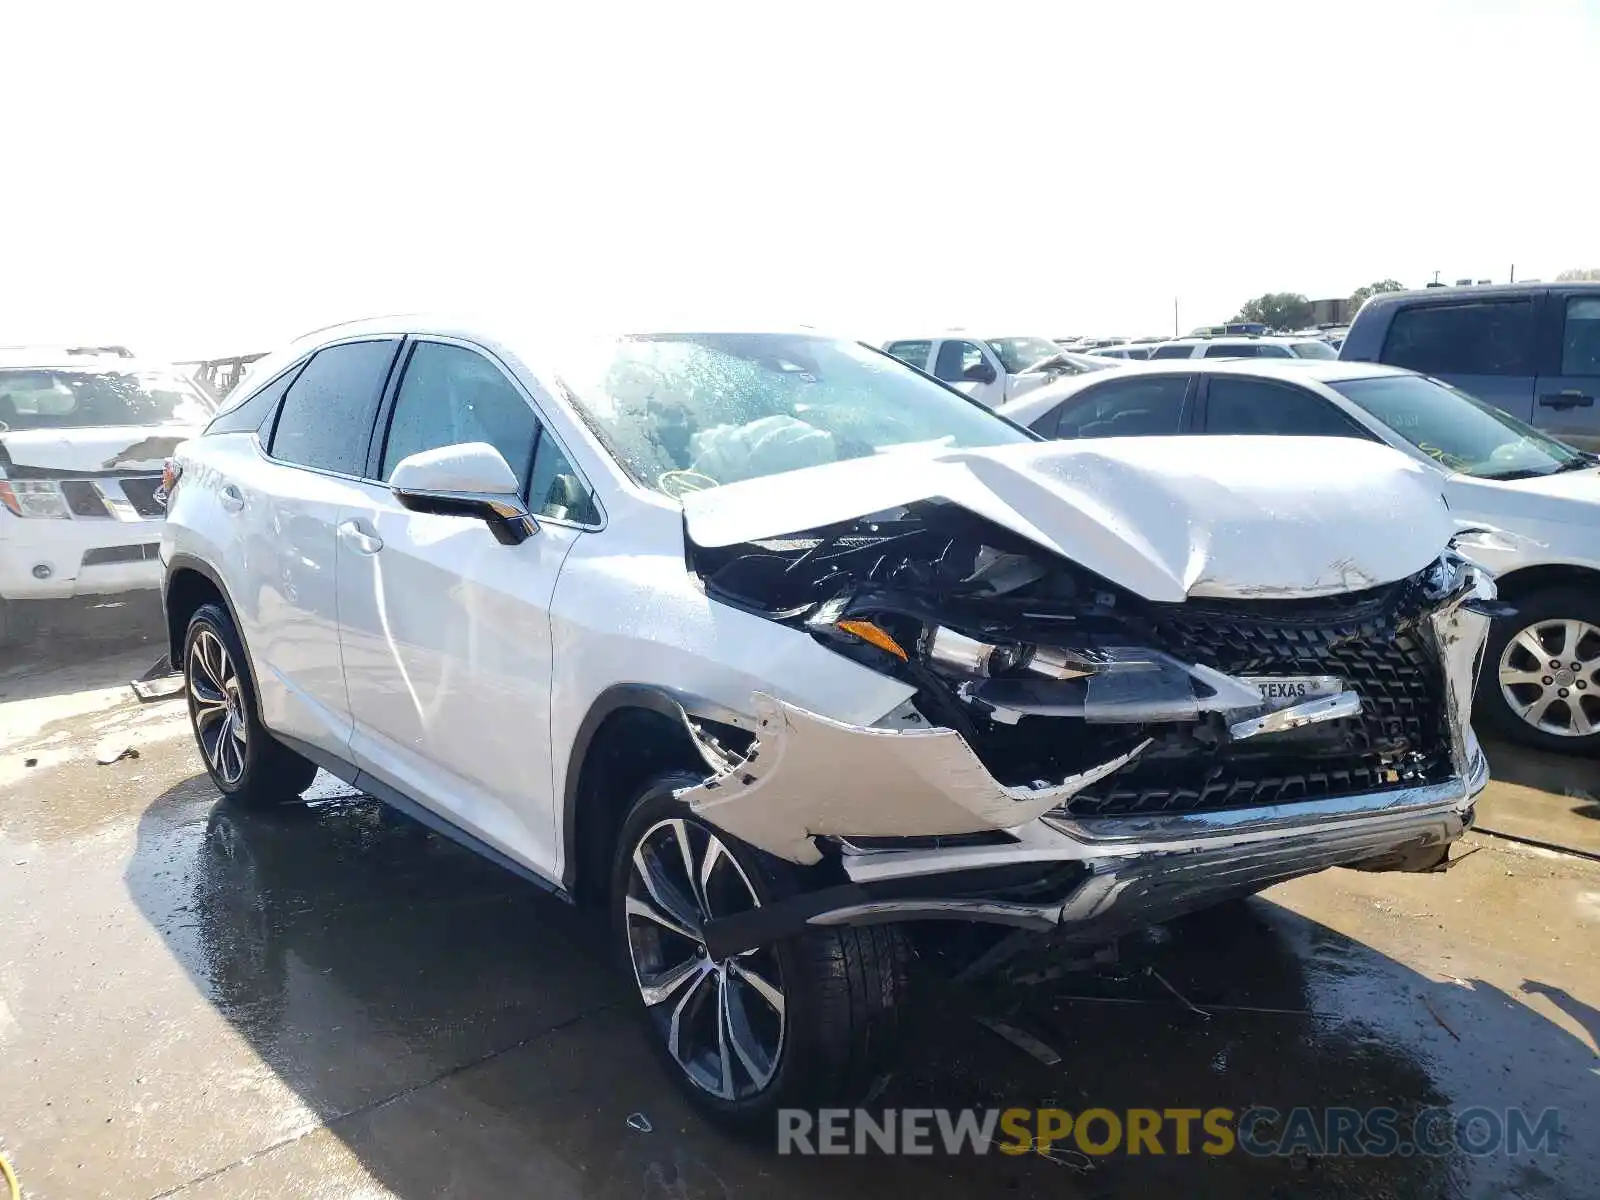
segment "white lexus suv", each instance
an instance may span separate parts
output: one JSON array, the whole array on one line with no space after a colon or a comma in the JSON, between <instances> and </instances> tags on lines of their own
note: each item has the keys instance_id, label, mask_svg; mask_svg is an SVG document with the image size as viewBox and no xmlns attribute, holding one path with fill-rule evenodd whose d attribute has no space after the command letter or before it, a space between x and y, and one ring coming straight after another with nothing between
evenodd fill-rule
<instances>
[{"instance_id":1,"label":"white lexus suv","mask_svg":"<svg viewBox=\"0 0 1600 1200\"><path fill-rule=\"evenodd\" d=\"M728 1122L769 1122L774 1108L845 1102L880 1071L905 983L907 924L943 918L1036 929L1091 943L1331 865L1414 871L1437 866L1468 821L1487 769L1469 725L1472 684L1495 591L1489 576L1447 546L1453 527L1433 475L1390 448L1352 440L1213 438L1202 456L1180 438L1047 443L876 349L811 333L659 333L542 339L522 326L386 318L325 330L270 357L168 468L164 593L173 661L183 668L194 731L212 780L234 802L271 805L297 797L319 765L562 897L606 903L643 1024L668 1069L703 1108Z\"/></svg>"}]
</instances>

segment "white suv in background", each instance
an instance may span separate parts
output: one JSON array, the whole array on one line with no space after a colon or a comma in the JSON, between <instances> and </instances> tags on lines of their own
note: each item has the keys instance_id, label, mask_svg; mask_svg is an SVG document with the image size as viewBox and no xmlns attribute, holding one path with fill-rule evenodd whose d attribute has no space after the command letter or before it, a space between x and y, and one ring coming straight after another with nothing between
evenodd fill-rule
<instances>
[{"instance_id":1,"label":"white suv in background","mask_svg":"<svg viewBox=\"0 0 1600 1200\"><path fill-rule=\"evenodd\" d=\"M890 354L931 375L992 408L1017 399L1036 388L1065 377L1119 365L1109 360L1096 361L1084 355L1065 351L1050 339L1042 337L1007 337L982 339L955 332L937 338L897 339L884 343L883 348Z\"/></svg>"},{"instance_id":2,"label":"white suv in background","mask_svg":"<svg viewBox=\"0 0 1600 1200\"><path fill-rule=\"evenodd\" d=\"M1176 339L1154 345L1148 357L1152 360L1179 358L1303 358L1325 360L1338 358L1338 352L1329 342L1319 337L1228 336L1224 337Z\"/></svg>"},{"instance_id":3,"label":"white suv in background","mask_svg":"<svg viewBox=\"0 0 1600 1200\"><path fill-rule=\"evenodd\" d=\"M271 804L295 798L321 766L559 896L605 901L642 1027L670 1073L706 1111L735 1124L770 1123L776 1109L850 1102L880 1073L905 990L907 921L974 920L1099 940L1334 864L1400 871L1436 867L1467 822L1486 769L1467 721L1492 581L1446 547L1453 527L1433 475L1387 447L1352 441L1219 442L1202 456L1180 438L1077 444L1043 441L875 349L811 333L652 333L542 341L525 328L389 317L325 330L275 355L173 463L162 549L171 658L183 669L193 731L212 781L233 802Z\"/></svg>"},{"instance_id":4,"label":"white suv in background","mask_svg":"<svg viewBox=\"0 0 1600 1200\"><path fill-rule=\"evenodd\" d=\"M31 623L28 602L156 588L161 580L158 548L163 512L157 494L163 462L179 443L199 432L213 414L213 405L190 380L164 365L145 363L117 354L10 349L0 353L0 642L19 637Z\"/></svg>"}]
</instances>

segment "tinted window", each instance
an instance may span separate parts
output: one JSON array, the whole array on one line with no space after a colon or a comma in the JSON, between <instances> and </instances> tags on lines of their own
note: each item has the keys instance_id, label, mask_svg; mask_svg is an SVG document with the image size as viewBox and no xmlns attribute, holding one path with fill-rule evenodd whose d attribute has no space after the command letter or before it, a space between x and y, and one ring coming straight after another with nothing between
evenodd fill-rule
<instances>
[{"instance_id":1,"label":"tinted window","mask_svg":"<svg viewBox=\"0 0 1600 1200\"><path fill-rule=\"evenodd\" d=\"M537 418L527 400L496 365L474 350L444 343L420 342L411 354L394 404L381 467L381 477L387 479L402 459L421 451L469 442L486 442L499 450L518 477L519 489L528 483L538 426Z\"/></svg>"},{"instance_id":2,"label":"tinted window","mask_svg":"<svg viewBox=\"0 0 1600 1200\"><path fill-rule=\"evenodd\" d=\"M939 379L949 382L961 381L967 370L985 361L981 349L974 343L967 341L945 341L940 348L933 374Z\"/></svg>"},{"instance_id":3,"label":"tinted window","mask_svg":"<svg viewBox=\"0 0 1600 1200\"><path fill-rule=\"evenodd\" d=\"M1293 343L1291 350L1295 357L1330 360L1338 357L1336 349L1327 341L1317 340L1312 340Z\"/></svg>"},{"instance_id":4,"label":"tinted window","mask_svg":"<svg viewBox=\"0 0 1600 1200\"><path fill-rule=\"evenodd\" d=\"M364 474L367 452L377 408L396 346L395 339L342 344L319 351L289 388L277 421L270 448L271 455L287 462L357 476Z\"/></svg>"},{"instance_id":5,"label":"tinted window","mask_svg":"<svg viewBox=\"0 0 1600 1200\"><path fill-rule=\"evenodd\" d=\"M230 409L218 415L207 428L206 433L244 432L260 428L264 420L269 418L295 378L300 368L296 366Z\"/></svg>"},{"instance_id":6,"label":"tinted window","mask_svg":"<svg viewBox=\"0 0 1600 1200\"><path fill-rule=\"evenodd\" d=\"M1230 358L1240 358L1257 357L1261 355L1262 346L1254 344L1212 344L1205 348L1204 357L1211 358L1225 357Z\"/></svg>"},{"instance_id":7,"label":"tinted window","mask_svg":"<svg viewBox=\"0 0 1600 1200\"><path fill-rule=\"evenodd\" d=\"M1566 302L1562 350L1562 375L1577 376L1600 376L1600 297L1569 297Z\"/></svg>"},{"instance_id":8,"label":"tinted window","mask_svg":"<svg viewBox=\"0 0 1600 1200\"><path fill-rule=\"evenodd\" d=\"M1151 353L1149 357L1153 359L1180 358L1188 358L1193 356L1193 345L1162 345L1156 347Z\"/></svg>"},{"instance_id":9,"label":"tinted window","mask_svg":"<svg viewBox=\"0 0 1600 1200\"><path fill-rule=\"evenodd\" d=\"M1303 389L1266 380L1215 375L1210 378L1206 404L1206 432L1212 434L1254 434L1320 436L1362 436L1358 428L1328 401Z\"/></svg>"},{"instance_id":10,"label":"tinted window","mask_svg":"<svg viewBox=\"0 0 1600 1200\"><path fill-rule=\"evenodd\" d=\"M1415 305L1396 312L1386 339L1381 361L1430 374L1485 375L1531 375L1530 346L1533 323L1533 304L1528 299L1449 305Z\"/></svg>"},{"instance_id":11,"label":"tinted window","mask_svg":"<svg viewBox=\"0 0 1600 1200\"><path fill-rule=\"evenodd\" d=\"M1183 404L1188 384L1187 375L1165 375L1138 379L1119 380L1095 386L1063 405L1055 436L1062 438L1139 436L1177 434L1180 430Z\"/></svg>"},{"instance_id":12,"label":"tinted window","mask_svg":"<svg viewBox=\"0 0 1600 1200\"><path fill-rule=\"evenodd\" d=\"M932 343L928 340L921 341L905 341L892 343L887 348L888 353L920 369L926 369Z\"/></svg>"}]
</instances>

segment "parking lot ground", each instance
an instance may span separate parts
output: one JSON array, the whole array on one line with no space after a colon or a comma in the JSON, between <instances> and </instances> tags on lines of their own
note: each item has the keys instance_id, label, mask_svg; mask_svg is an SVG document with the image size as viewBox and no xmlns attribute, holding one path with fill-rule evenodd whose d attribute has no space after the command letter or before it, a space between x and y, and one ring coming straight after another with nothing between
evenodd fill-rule
<instances>
[{"instance_id":1,"label":"parking lot ground","mask_svg":"<svg viewBox=\"0 0 1600 1200\"><path fill-rule=\"evenodd\" d=\"M1393 1107L1405 1123L1424 1107L1558 1109L1565 1134L1553 1153L1329 1158L1178 1155L1169 1133L1163 1156L782 1157L715 1132L678 1099L635 1029L599 923L320 776L316 804L258 815L221 804L199 767L180 702L140 704L125 686L161 649L153 640L127 647L88 638L0 667L0 1144L30 1197L642 1197L957 1196L1592 1197L1600 1194L1600 966L1600 863L1475 832L1448 873L1398 876L1331 870L1125 943L1119 961L1087 971L1038 944L991 977L962 985L936 976L928 958L906 1048L876 1107L1230 1108ZM1572 804L1581 763L1518 804ZM1032 1053L992 1031L993 1022L1031 1037ZM102 766L96 750L137 751Z\"/></svg>"}]
</instances>

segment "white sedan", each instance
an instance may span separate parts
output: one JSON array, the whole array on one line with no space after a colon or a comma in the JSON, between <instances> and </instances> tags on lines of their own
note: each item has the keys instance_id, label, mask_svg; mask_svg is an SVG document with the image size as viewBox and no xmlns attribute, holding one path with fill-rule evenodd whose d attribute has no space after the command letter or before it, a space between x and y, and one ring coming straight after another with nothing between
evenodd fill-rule
<instances>
[{"instance_id":1,"label":"white sedan","mask_svg":"<svg viewBox=\"0 0 1600 1200\"><path fill-rule=\"evenodd\" d=\"M1184 361L1133 365L1115 377L1068 380L1001 408L1002 414L1049 437L1074 438L1162 434L1316 435L1381 440L1440 471L1451 510L1462 527L1481 529L1461 542L1474 557L1499 574L1500 595L1516 607L1518 615L1498 621L1489 642L1478 711L1502 733L1544 749L1595 751L1600 743L1600 459L1566 445L1437 379L1363 362L1257 360L1245 362Z\"/></svg>"}]
</instances>

